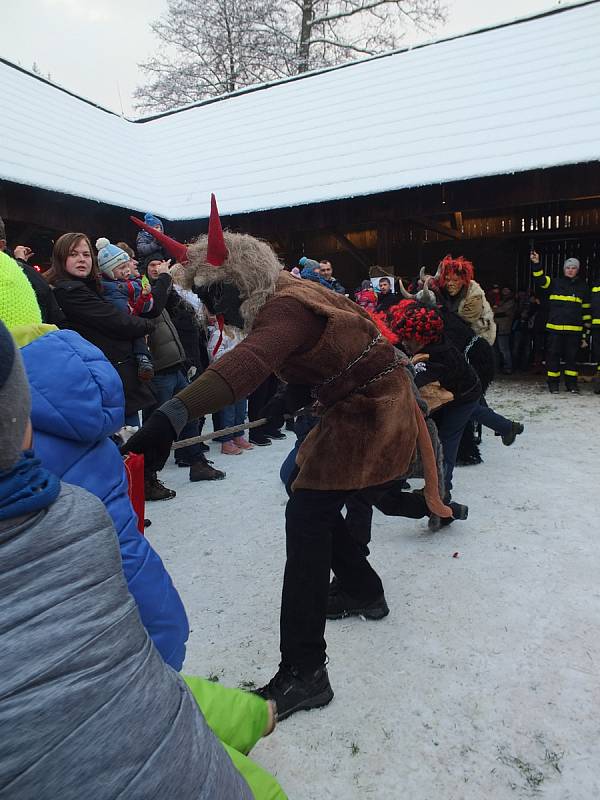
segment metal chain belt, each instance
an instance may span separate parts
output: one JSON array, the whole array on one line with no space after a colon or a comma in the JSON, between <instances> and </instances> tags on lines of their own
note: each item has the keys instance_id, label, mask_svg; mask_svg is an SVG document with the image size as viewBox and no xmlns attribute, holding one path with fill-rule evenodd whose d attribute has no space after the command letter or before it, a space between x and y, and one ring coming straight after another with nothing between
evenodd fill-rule
<instances>
[{"instance_id":1,"label":"metal chain belt","mask_svg":"<svg viewBox=\"0 0 600 800\"><path fill-rule=\"evenodd\" d=\"M470 341L465 348L464 353L465 358L469 364L468 354L470 350L474 345L480 337L479 335L475 335Z\"/></svg>"},{"instance_id":2,"label":"metal chain belt","mask_svg":"<svg viewBox=\"0 0 600 800\"><path fill-rule=\"evenodd\" d=\"M327 385L341 377L344 373L348 372L351 368L367 355L377 342L381 340L382 336L380 332L355 359L349 363L338 373L328 378L322 382L312 387L311 391L312 397L317 397L319 389Z\"/></svg>"}]
</instances>

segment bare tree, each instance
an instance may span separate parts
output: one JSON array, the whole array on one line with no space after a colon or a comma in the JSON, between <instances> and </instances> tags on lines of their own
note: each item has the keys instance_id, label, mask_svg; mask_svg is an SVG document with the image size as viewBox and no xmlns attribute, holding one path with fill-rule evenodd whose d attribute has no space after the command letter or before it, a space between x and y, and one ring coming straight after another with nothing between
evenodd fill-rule
<instances>
[{"instance_id":1,"label":"bare tree","mask_svg":"<svg viewBox=\"0 0 600 800\"><path fill-rule=\"evenodd\" d=\"M311 69L341 63L357 56L373 55L397 48L408 27L415 27L429 31L445 19L445 7L442 0L288 0L288 5L297 7L291 21L299 33L296 63L296 72L301 73Z\"/></svg>"},{"instance_id":2,"label":"bare tree","mask_svg":"<svg viewBox=\"0 0 600 800\"><path fill-rule=\"evenodd\" d=\"M253 84L344 62L358 56L372 55L398 47L400 41L409 26L430 30L445 19L443 0L169 0L167 13L151 26L161 43L161 52L140 65L148 77L148 82L136 90L137 108L144 111L164 110Z\"/></svg>"},{"instance_id":3,"label":"bare tree","mask_svg":"<svg viewBox=\"0 0 600 800\"><path fill-rule=\"evenodd\" d=\"M275 79L288 74L285 62L280 55L281 49L276 37L281 26L279 0L169 0L166 14L150 26L161 43L160 50L140 66L150 80L136 90L133 96L139 101L135 107L145 111L162 110L193 102L204 97L216 96L252 84Z\"/></svg>"}]
</instances>

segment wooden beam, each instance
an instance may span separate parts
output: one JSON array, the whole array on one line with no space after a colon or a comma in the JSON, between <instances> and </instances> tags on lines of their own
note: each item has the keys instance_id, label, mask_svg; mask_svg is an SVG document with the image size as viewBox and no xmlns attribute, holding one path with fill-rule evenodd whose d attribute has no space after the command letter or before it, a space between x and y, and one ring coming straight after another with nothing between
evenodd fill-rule
<instances>
[{"instance_id":1,"label":"wooden beam","mask_svg":"<svg viewBox=\"0 0 600 800\"><path fill-rule=\"evenodd\" d=\"M462 212L453 212L453 226L458 232L462 233L463 223L463 219Z\"/></svg>"},{"instance_id":2,"label":"wooden beam","mask_svg":"<svg viewBox=\"0 0 600 800\"><path fill-rule=\"evenodd\" d=\"M415 217L409 217L408 221L418 226L428 230L434 231L453 239L462 239L462 233L447 226L437 223L432 220Z\"/></svg>"},{"instance_id":3,"label":"wooden beam","mask_svg":"<svg viewBox=\"0 0 600 800\"><path fill-rule=\"evenodd\" d=\"M329 231L333 237L341 244L343 248L347 250L364 268L368 269L370 266L364 258L360 250L354 246L350 240L343 234L333 229Z\"/></svg>"},{"instance_id":4,"label":"wooden beam","mask_svg":"<svg viewBox=\"0 0 600 800\"><path fill-rule=\"evenodd\" d=\"M389 222L384 221L378 222L377 229L377 263L383 267L390 267L391 235L391 227Z\"/></svg>"}]
</instances>

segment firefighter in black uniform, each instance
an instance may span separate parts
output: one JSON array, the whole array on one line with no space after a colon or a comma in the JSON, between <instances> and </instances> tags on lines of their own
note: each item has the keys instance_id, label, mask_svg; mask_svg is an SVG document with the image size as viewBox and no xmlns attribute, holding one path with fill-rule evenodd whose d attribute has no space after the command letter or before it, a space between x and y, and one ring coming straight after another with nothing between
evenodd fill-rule
<instances>
[{"instance_id":1,"label":"firefighter in black uniform","mask_svg":"<svg viewBox=\"0 0 600 800\"><path fill-rule=\"evenodd\" d=\"M561 356L565 363L564 373L566 390L578 394L578 372L576 362L583 334L584 326L589 327L591 318L590 292L585 282L578 276L580 265L579 260L575 258L566 259L563 266L563 276L553 279L546 275L540 265L540 255L533 250L530 254L534 283L548 295L548 312L546 354L547 380L550 393L557 393L559 389L561 370Z\"/></svg>"},{"instance_id":2,"label":"firefighter in black uniform","mask_svg":"<svg viewBox=\"0 0 600 800\"><path fill-rule=\"evenodd\" d=\"M591 288L591 320L592 342L592 361L596 362L597 368L594 393L600 395L600 277Z\"/></svg>"}]
</instances>

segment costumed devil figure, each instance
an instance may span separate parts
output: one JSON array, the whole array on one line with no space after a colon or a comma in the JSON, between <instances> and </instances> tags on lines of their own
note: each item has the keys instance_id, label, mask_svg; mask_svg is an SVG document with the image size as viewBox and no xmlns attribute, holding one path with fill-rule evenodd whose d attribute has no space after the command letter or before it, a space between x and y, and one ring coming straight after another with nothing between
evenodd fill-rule
<instances>
[{"instance_id":1,"label":"costumed devil figure","mask_svg":"<svg viewBox=\"0 0 600 800\"><path fill-rule=\"evenodd\" d=\"M481 424L493 430L505 445L511 445L524 429L522 424L509 420L488 407L485 394L494 377L495 363L493 348L496 332L493 312L482 288L473 278L474 272L472 263L462 257L454 258L448 254L440 263L434 277L428 276L421 270L418 283L419 291L414 295L409 294L401 284L400 289L405 297L419 299L426 304L437 305L443 320L446 336L464 355L476 372L481 382L482 392L480 403L475 407L471 420L465 427L457 455L457 463L462 465L477 464L482 461L478 446L482 434L476 435L476 427L481 431Z\"/></svg>"},{"instance_id":2,"label":"costumed devil figure","mask_svg":"<svg viewBox=\"0 0 600 800\"><path fill-rule=\"evenodd\" d=\"M299 710L326 705L333 696L326 668L326 646L324 634L331 569L357 601L368 603L383 595L383 585L358 544L348 533L340 512L348 498L358 491L387 484L408 472L418 446L425 476L424 498L431 512L448 519L453 512L440 498L435 459L424 416L417 404L410 379L395 348L381 334L371 318L347 298L308 281L300 281L284 271L270 246L246 234L223 233L213 196L208 236L201 236L186 249L184 274L221 322L241 327L247 337L169 402L165 403L127 443L127 449L143 453L155 469L163 467L172 443L188 419L212 413L252 392L273 371L290 386L298 408L312 402L319 421L300 446L289 485L289 498L286 509L286 561L283 584L280 625L281 664L273 679L258 692L276 702L280 720ZM159 237L166 247L168 237Z\"/></svg>"}]
</instances>

